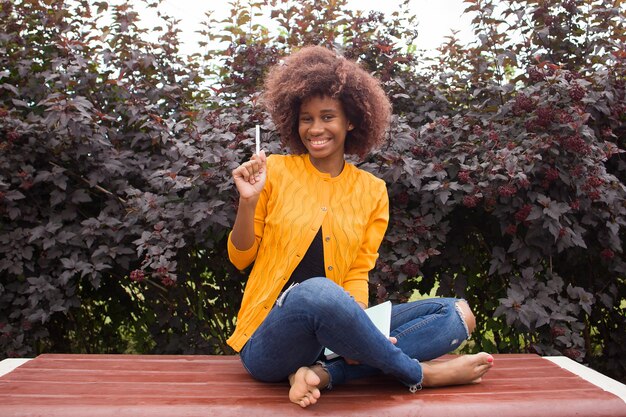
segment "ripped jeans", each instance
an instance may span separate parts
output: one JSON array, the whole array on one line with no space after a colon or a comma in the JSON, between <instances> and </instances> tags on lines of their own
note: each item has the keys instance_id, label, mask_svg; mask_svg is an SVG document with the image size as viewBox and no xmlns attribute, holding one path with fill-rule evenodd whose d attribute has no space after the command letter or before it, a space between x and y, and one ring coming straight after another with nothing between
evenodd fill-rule
<instances>
[{"instance_id":1,"label":"ripped jeans","mask_svg":"<svg viewBox=\"0 0 626 417\"><path fill-rule=\"evenodd\" d=\"M450 298L434 298L392 306L391 335L397 338L397 344L392 344L374 325L353 298L342 288L327 278L311 278L289 289L271 311L240 352L240 357L245 368L256 379L267 382L277 382L285 380L300 367L313 365L320 359L323 349L327 347L342 356L333 360L320 362L330 375L329 388L354 379L385 373L394 376L413 391L420 389L423 376L420 361L429 361L454 350L469 337L467 326L456 304L459 300ZM342 357L357 361L359 365L349 365Z\"/></svg>"}]
</instances>

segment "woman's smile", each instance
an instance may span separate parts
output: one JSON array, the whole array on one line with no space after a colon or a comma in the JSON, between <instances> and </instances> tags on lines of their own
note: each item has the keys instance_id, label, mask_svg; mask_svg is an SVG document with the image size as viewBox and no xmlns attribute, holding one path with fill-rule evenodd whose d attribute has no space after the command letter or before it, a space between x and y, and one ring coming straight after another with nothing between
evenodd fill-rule
<instances>
[{"instance_id":1,"label":"woman's smile","mask_svg":"<svg viewBox=\"0 0 626 417\"><path fill-rule=\"evenodd\" d=\"M317 147L322 146L331 141L329 140L331 139L325 139L313 138L309 140L312 145Z\"/></svg>"}]
</instances>

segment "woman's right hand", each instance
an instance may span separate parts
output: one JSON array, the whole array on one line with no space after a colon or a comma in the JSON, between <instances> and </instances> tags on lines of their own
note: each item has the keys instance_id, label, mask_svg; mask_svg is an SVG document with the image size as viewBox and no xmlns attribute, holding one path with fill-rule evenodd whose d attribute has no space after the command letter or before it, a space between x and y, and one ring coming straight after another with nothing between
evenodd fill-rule
<instances>
[{"instance_id":1,"label":"woman's right hand","mask_svg":"<svg viewBox=\"0 0 626 417\"><path fill-rule=\"evenodd\" d=\"M252 155L251 159L237 167L232 172L234 182L240 196L240 198L248 200L258 198L265 184L267 171L266 166L266 158L265 151L259 151L261 153Z\"/></svg>"}]
</instances>

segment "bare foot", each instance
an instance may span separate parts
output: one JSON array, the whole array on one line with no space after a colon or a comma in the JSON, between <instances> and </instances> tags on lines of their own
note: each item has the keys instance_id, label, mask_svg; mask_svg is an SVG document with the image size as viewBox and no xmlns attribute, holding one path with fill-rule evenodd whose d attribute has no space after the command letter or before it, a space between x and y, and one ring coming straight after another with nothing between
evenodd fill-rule
<instances>
[{"instance_id":1,"label":"bare foot","mask_svg":"<svg viewBox=\"0 0 626 417\"><path fill-rule=\"evenodd\" d=\"M311 367L301 367L294 374L290 375L289 380L291 387L289 393L289 399L294 403L299 405L304 408L317 402L321 395L319 388L328 385L328 375L324 369L319 365L315 365Z\"/></svg>"},{"instance_id":2,"label":"bare foot","mask_svg":"<svg viewBox=\"0 0 626 417\"><path fill-rule=\"evenodd\" d=\"M463 355L451 360L441 362L435 361L422 363L423 373L423 378L422 385L425 387L432 387L478 383L480 382L482 377L493 365L494 358L489 353L481 352L481 353L470 355Z\"/></svg>"}]
</instances>

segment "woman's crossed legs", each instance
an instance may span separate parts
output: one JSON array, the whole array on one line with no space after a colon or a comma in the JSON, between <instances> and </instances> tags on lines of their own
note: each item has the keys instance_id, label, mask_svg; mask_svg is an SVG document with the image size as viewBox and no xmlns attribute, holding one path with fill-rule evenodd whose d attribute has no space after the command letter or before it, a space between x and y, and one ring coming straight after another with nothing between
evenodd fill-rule
<instances>
[{"instance_id":1,"label":"woman's crossed legs","mask_svg":"<svg viewBox=\"0 0 626 417\"><path fill-rule=\"evenodd\" d=\"M392 311L391 336L397 340L395 345L382 335L359 306L342 288L326 278L312 278L289 290L280 305L276 305L242 350L241 359L248 372L257 379L270 382L278 382L288 378L291 385L290 400L304 407L315 403L320 396L319 387L331 387L353 379L383 373L393 375L414 391L421 386L437 386L478 382L493 364L493 358L485 353L461 356L450 361L427 362L455 349L467 338L475 326L474 317L466 302L460 300L435 298L394 306ZM316 364L325 345L343 357L338 359Z\"/></svg>"}]
</instances>

